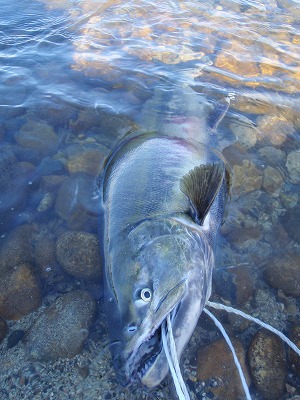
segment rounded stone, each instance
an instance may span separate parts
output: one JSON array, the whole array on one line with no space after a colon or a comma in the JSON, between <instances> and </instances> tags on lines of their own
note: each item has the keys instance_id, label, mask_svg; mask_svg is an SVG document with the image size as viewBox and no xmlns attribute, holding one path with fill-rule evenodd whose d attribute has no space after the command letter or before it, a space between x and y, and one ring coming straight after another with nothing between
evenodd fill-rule
<instances>
[{"instance_id":1,"label":"rounded stone","mask_svg":"<svg viewBox=\"0 0 300 400\"><path fill-rule=\"evenodd\" d=\"M266 265L265 270L265 278L269 285L274 288L282 290L286 295L292 295L290 296L300 297L300 255L294 254L287 254L287 255L274 258Z\"/></svg>"},{"instance_id":2,"label":"rounded stone","mask_svg":"<svg viewBox=\"0 0 300 400\"><path fill-rule=\"evenodd\" d=\"M7 189L11 184L12 180L16 179L19 174L20 174L21 170L20 166L17 160L12 151L5 147L1 147L0 158L0 193L7 190Z\"/></svg>"},{"instance_id":3,"label":"rounded stone","mask_svg":"<svg viewBox=\"0 0 300 400\"><path fill-rule=\"evenodd\" d=\"M18 212L20 209L24 209L28 194L28 176L25 168L23 168L22 164L18 162L11 150L5 146L1 146L0 153L0 212L1 216L0 221L0 232L4 232L12 228L10 227L16 225L16 219L18 219Z\"/></svg>"},{"instance_id":4,"label":"rounded stone","mask_svg":"<svg viewBox=\"0 0 300 400\"><path fill-rule=\"evenodd\" d=\"M252 297L254 292L255 282L252 274L251 273L251 269L244 266L235 267L228 270L233 276L233 281L235 285L236 291L236 301L239 306L245 305L246 302Z\"/></svg>"},{"instance_id":5,"label":"rounded stone","mask_svg":"<svg viewBox=\"0 0 300 400\"><path fill-rule=\"evenodd\" d=\"M287 211L285 215L281 218L281 222L285 229L291 239L298 243L300 243L300 222L299 224L300 218L300 211L299 207L296 206L295 208L292 208Z\"/></svg>"},{"instance_id":6,"label":"rounded stone","mask_svg":"<svg viewBox=\"0 0 300 400\"><path fill-rule=\"evenodd\" d=\"M8 237L4 239L0 247L0 275L12 269L17 265L23 263L32 263L32 250L31 241L34 231L33 226L29 224L25 224L18 227L11 232Z\"/></svg>"},{"instance_id":7,"label":"rounded stone","mask_svg":"<svg viewBox=\"0 0 300 400\"><path fill-rule=\"evenodd\" d=\"M28 121L23 125L19 131L14 134L14 137L16 141L20 146L34 150L35 150L43 154L47 154L52 153L56 150L59 142L57 134L54 131L53 127L48 124L44 122L34 121Z\"/></svg>"},{"instance_id":8,"label":"rounded stone","mask_svg":"<svg viewBox=\"0 0 300 400\"><path fill-rule=\"evenodd\" d=\"M268 331L264 330L260 330L253 338L249 348L248 354L250 369L253 379L254 384L259 392L263 395L265 400L272 400L281 398L285 390L286 368L285 350L281 339Z\"/></svg>"},{"instance_id":9,"label":"rounded stone","mask_svg":"<svg viewBox=\"0 0 300 400\"><path fill-rule=\"evenodd\" d=\"M300 358L298 354L291 349L289 347L289 357L292 368L296 373L300 378ZM293 343L295 343L298 348L300 348L300 325L298 325L292 327L291 331L289 336Z\"/></svg>"},{"instance_id":10,"label":"rounded stone","mask_svg":"<svg viewBox=\"0 0 300 400\"><path fill-rule=\"evenodd\" d=\"M58 216L67 222L69 230L97 230L99 219L99 199L94 198L95 186L95 178L87 174L76 174L64 181L59 188L55 205L55 209Z\"/></svg>"},{"instance_id":11,"label":"rounded stone","mask_svg":"<svg viewBox=\"0 0 300 400\"><path fill-rule=\"evenodd\" d=\"M276 146L281 147L288 138L292 137L296 134L294 126L292 122L287 120L285 117L274 114L272 115L265 115L258 118L257 123L257 129L262 133L261 139L266 140L276 147Z\"/></svg>"},{"instance_id":12,"label":"rounded stone","mask_svg":"<svg viewBox=\"0 0 300 400\"><path fill-rule=\"evenodd\" d=\"M257 141L257 133L254 127L249 124L248 126L237 122L235 123L228 124L232 132L237 138L239 142L244 148L249 149L255 146L255 145Z\"/></svg>"},{"instance_id":13,"label":"rounded stone","mask_svg":"<svg viewBox=\"0 0 300 400\"><path fill-rule=\"evenodd\" d=\"M5 338L8 332L8 327L7 323L4 319L0 317L0 345L1 343Z\"/></svg>"},{"instance_id":14,"label":"rounded stone","mask_svg":"<svg viewBox=\"0 0 300 400\"><path fill-rule=\"evenodd\" d=\"M0 284L0 316L9 320L17 320L33 311L41 305L41 289L39 280L32 271L32 267L28 264L21 264L13 270L8 272L1 277Z\"/></svg>"},{"instance_id":15,"label":"rounded stone","mask_svg":"<svg viewBox=\"0 0 300 400\"><path fill-rule=\"evenodd\" d=\"M103 146L97 145L99 144L95 144L91 147L77 146L70 146L67 150L68 155L67 166L70 174L81 173L87 173L93 176L97 176L104 161L107 154L107 149Z\"/></svg>"},{"instance_id":16,"label":"rounded stone","mask_svg":"<svg viewBox=\"0 0 300 400\"><path fill-rule=\"evenodd\" d=\"M219 383L217 385L212 387L211 390L214 396L219 399L234 400L244 397L244 390L243 390L238 372L232 358L232 354L225 340L220 339L199 350L197 364L197 380L204 381L214 379ZM245 363L245 354L242 343L236 339L231 339L239 360L248 385L250 384L250 379L247 367Z\"/></svg>"},{"instance_id":17,"label":"rounded stone","mask_svg":"<svg viewBox=\"0 0 300 400\"><path fill-rule=\"evenodd\" d=\"M242 195L261 188L262 182L262 175L261 171L257 169L254 163L248 160L244 160L242 165L234 165L233 168L233 189L232 187L233 194Z\"/></svg>"},{"instance_id":18,"label":"rounded stone","mask_svg":"<svg viewBox=\"0 0 300 400\"><path fill-rule=\"evenodd\" d=\"M269 193L273 193L280 190L284 181L282 174L276 169L270 166L267 166L264 170L263 172L262 189Z\"/></svg>"},{"instance_id":19,"label":"rounded stone","mask_svg":"<svg viewBox=\"0 0 300 400\"><path fill-rule=\"evenodd\" d=\"M273 166L280 165L286 162L286 156L285 152L280 149L270 146L266 146L261 148L258 150L258 153L263 160L269 165Z\"/></svg>"},{"instance_id":20,"label":"rounded stone","mask_svg":"<svg viewBox=\"0 0 300 400\"><path fill-rule=\"evenodd\" d=\"M101 265L99 251L99 243L96 235L85 232L68 231L58 237L56 244L56 257L58 262L67 273L80 279L95 280L101 280Z\"/></svg>"},{"instance_id":21,"label":"rounded stone","mask_svg":"<svg viewBox=\"0 0 300 400\"><path fill-rule=\"evenodd\" d=\"M40 316L29 331L27 339L27 350L31 359L45 362L56 361L61 358L72 358L81 351L84 343L88 335L88 330L95 317L96 307L96 303L89 293L82 290L66 293L56 299L52 305Z\"/></svg>"},{"instance_id":22,"label":"rounded stone","mask_svg":"<svg viewBox=\"0 0 300 400\"><path fill-rule=\"evenodd\" d=\"M300 150L295 150L297 151L292 151L287 157L286 166L288 170L290 179L291 179L292 183L296 183L294 184L300 183Z\"/></svg>"}]
</instances>

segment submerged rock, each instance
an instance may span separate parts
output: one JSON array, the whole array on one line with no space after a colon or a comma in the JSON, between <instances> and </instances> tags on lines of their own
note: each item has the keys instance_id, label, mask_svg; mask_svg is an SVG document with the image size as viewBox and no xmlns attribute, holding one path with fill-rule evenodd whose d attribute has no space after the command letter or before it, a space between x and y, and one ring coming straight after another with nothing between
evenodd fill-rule
<instances>
[{"instance_id":1,"label":"submerged rock","mask_svg":"<svg viewBox=\"0 0 300 400\"><path fill-rule=\"evenodd\" d=\"M3 241L0 248L0 275L12 269L17 265L23 263L31 263L32 259L32 250L31 241L34 231L33 226L29 224L25 224L18 227L11 232Z\"/></svg>"},{"instance_id":2,"label":"submerged rock","mask_svg":"<svg viewBox=\"0 0 300 400\"><path fill-rule=\"evenodd\" d=\"M7 190L13 180L20 174L21 170L20 166L17 160L12 151L5 147L1 147L0 162L0 193L1 193Z\"/></svg>"},{"instance_id":3,"label":"submerged rock","mask_svg":"<svg viewBox=\"0 0 300 400\"><path fill-rule=\"evenodd\" d=\"M101 265L99 251L99 243L96 235L85 232L68 231L58 237L56 244L56 254L57 260L64 270L69 273L69 274L81 279L94 280L101 280Z\"/></svg>"},{"instance_id":4,"label":"submerged rock","mask_svg":"<svg viewBox=\"0 0 300 400\"><path fill-rule=\"evenodd\" d=\"M284 181L282 174L276 169L270 166L268 166L264 169L263 174L262 189L269 193L273 193L277 191L279 191Z\"/></svg>"},{"instance_id":5,"label":"submerged rock","mask_svg":"<svg viewBox=\"0 0 300 400\"><path fill-rule=\"evenodd\" d=\"M287 120L285 117L274 114L275 115L266 115L258 118L257 122L258 126L257 127L261 132L261 140L269 142L276 147L277 146L279 147L283 145L286 140L290 137L294 136L296 132L294 126L292 122Z\"/></svg>"},{"instance_id":6,"label":"submerged rock","mask_svg":"<svg viewBox=\"0 0 300 400\"><path fill-rule=\"evenodd\" d=\"M89 333L88 330L94 318L96 310L96 303L89 293L83 290L79 290L65 294L55 300L55 301L37 320L31 328L28 334L27 341L27 350L30 358L34 360L44 361L45 362L58 360L60 358L72 358L81 351L84 343Z\"/></svg>"},{"instance_id":7,"label":"submerged rock","mask_svg":"<svg viewBox=\"0 0 300 400\"><path fill-rule=\"evenodd\" d=\"M241 195L261 188L262 182L262 174L260 170L258 170L253 162L245 160L241 166L237 165L233 165L233 189L232 187L233 194Z\"/></svg>"},{"instance_id":8,"label":"submerged rock","mask_svg":"<svg viewBox=\"0 0 300 400\"><path fill-rule=\"evenodd\" d=\"M54 153L57 147L59 142L57 134L54 131L53 127L48 124L44 122L34 121L28 121L23 125L19 131L14 134L14 138L19 145L23 147L32 149L44 154Z\"/></svg>"},{"instance_id":9,"label":"submerged rock","mask_svg":"<svg viewBox=\"0 0 300 400\"><path fill-rule=\"evenodd\" d=\"M15 224L15 219L17 218L16 211L23 209L27 199L28 193L28 181L26 172L26 168L23 167L22 163L19 163L10 148L1 145L0 152L0 212L1 216L0 223L0 231L4 232L12 228L10 227Z\"/></svg>"},{"instance_id":10,"label":"submerged rock","mask_svg":"<svg viewBox=\"0 0 300 400\"><path fill-rule=\"evenodd\" d=\"M58 191L55 205L55 209L58 216L67 222L69 229L76 230L90 230L97 229L99 215L99 200L94 198L95 186L95 179L90 175L81 173L83 174L77 174L63 181Z\"/></svg>"},{"instance_id":11,"label":"submerged rock","mask_svg":"<svg viewBox=\"0 0 300 400\"><path fill-rule=\"evenodd\" d=\"M67 150L68 155L67 166L70 174L81 173L87 173L93 176L97 176L104 161L107 155L108 149L98 144L93 144L93 147L81 146L70 146Z\"/></svg>"},{"instance_id":12,"label":"submerged rock","mask_svg":"<svg viewBox=\"0 0 300 400\"><path fill-rule=\"evenodd\" d=\"M17 320L33 311L41 305L41 289L39 280L32 271L32 267L28 264L22 264L12 270L1 276L0 285L0 316L9 320Z\"/></svg>"},{"instance_id":13,"label":"submerged rock","mask_svg":"<svg viewBox=\"0 0 300 400\"><path fill-rule=\"evenodd\" d=\"M8 332L8 327L7 323L4 319L0 317L0 345L1 343L4 339L6 336Z\"/></svg>"},{"instance_id":14,"label":"submerged rock","mask_svg":"<svg viewBox=\"0 0 300 400\"><path fill-rule=\"evenodd\" d=\"M244 45L239 41L231 40L229 44L223 46L223 47L216 57L214 65L222 70L228 71L239 76L246 78L254 77L259 75L259 71L256 62L253 62L253 57L245 52ZM227 74L224 74L223 78L229 80L230 78ZM233 79L231 78L231 82Z\"/></svg>"},{"instance_id":15,"label":"submerged rock","mask_svg":"<svg viewBox=\"0 0 300 400\"><path fill-rule=\"evenodd\" d=\"M286 161L286 156L285 152L280 149L270 146L266 146L261 148L258 150L258 153L263 160L268 164L275 167L278 165L280 165Z\"/></svg>"},{"instance_id":16,"label":"submerged rock","mask_svg":"<svg viewBox=\"0 0 300 400\"><path fill-rule=\"evenodd\" d=\"M289 348L289 356L292 367L292 368L296 373L298 376L299 378L300 376L300 359L299 355L295 353L292 349ZM293 326L289 335L291 340L295 343L298 348L300 348L300 325L296 325L298 326Z\"/></svg>"},{"instance_id":17,"label":"submerged rock","mask_svg":"<svg viewBox=\"0 0 300 400\"><path fill-rule=\"evenodd\" d=\"M244 391L242 387L239 375L235 365L233 361L232 354L225 340L220 339L199 350L198 357L197 379L203 381L214 379L216 382L211 389L211 392L219 399L234 400L244 397ZM248 384L250 383L250 379L247 367L245 363L245 353L241 342L237 339L233 339L232 342L236 352L246 379Z\"/></svg>"},{"instance_id":18,"label":"submerged rock","mask_svg":"<svg viewBox=\"0 0 300 400\"><path fill-rule=\"evenodd\" d=\"M300 150L296 151L298 150L291 152L287 157L286 166L288 170L291 181L296 184L300 183Z\"/></svg>"},{"instance_id":19,"label":"submerged rock","mask_svg":"<svg viewBox=\"0 0 300 400\"><path fill-rule=\"evenodd\" d=\"M300 297L300 256L296 254L288 254L285 256L280 256L272 259L267 265L265 271L265 277L270 286L274 288L282 290L286 295L292 295L290 296Z\"/></svg>"},{"instance_id":20,"label":"submerged rock","mask_svg":"<svg viewBox=\"0 0 300 400\"><path fill-rule=\"evenodd\" d=\"M254 383L259 392L263 395L265 400L273 400L281 398L285 390L286 368L285 350L281 339L268 331L264 330L259 330L252 340L248 354L250 368Z\"/></svg>"},{"instance_id":21,"label":"submerged rock","mask_svg":"<svg viewBox=\"0 0 300 400\"><path fill-rule=\"evenodd\" d=\"M229 126L232 132L237 138L239 142L244 148L249 149L255 146L255 145L257 141L257 132L253 125L247 125L240 123L238 121L234 123L230 123Z\"/></svg>"},{"instance_id":22,"label":"submerged rock","mask_svg":"<svg viewBox=\"0 0 300 400\"><path fill-rule=\"evenodd\" d=\"M299 207L295 207L297 208L290 208L286 213L281 219L281 222L285 229L291 239L298 243L300 243L300 211Z\"/></svg>"}]
</instances>

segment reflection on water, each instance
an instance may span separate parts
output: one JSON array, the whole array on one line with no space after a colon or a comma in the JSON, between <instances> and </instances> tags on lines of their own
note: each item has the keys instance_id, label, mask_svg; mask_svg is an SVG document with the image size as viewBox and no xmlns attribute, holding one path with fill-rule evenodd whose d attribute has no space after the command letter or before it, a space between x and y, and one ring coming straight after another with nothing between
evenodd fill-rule
<instances>
[{"instance_id":1,"label":"reflection on water","mask_svg":"<svg viewBox=\"0 0 300 400\"><path fill-rule=\"evenodd\" d=\"M0 398L44 399L148 398L174 398L173 388L167 381L151 395L117 386L111 364L102 307L97 238L98 202L94 196L95 180L107 155L118 140L128 132L158 129L162 122L167 132L180 129L196 132L199 119L193 103L188 100L172 108L168 102L169 88L191 85L200 98L207 97L215 107L227 96L231 97L230 109L218 129L219 146L233 171L232 195L220 242L213 296L217 300L231 303L283 330L299 344L300 251L299 212L300 159L299 142L300 116L300 6L297 0L240 1L218 0L207 2L176 1L156 2L137 0L128 1L66 0L27 2L3 0L0 21L1 76L0 94L0 331L2 370L0 381ZM280 343L255 336L256 328L229 316L220 316L232 337L238 335L250 372L253 398L290 398L300 393L299 376L299 360L291 354L284 354ZM203 317L183 357L183 370L194 399L217 398L236 399L241 393L230 358L226 365L226 378L215 366L227 357L218 342L209 343L218 336L213 328ZM275 354L280 361L274 371L272 361L253 359L255 345L263 353ZM255 371L270 371L262 385ZM95 300L99 301L100 314L95 316ZM219 361L210 366L209 358ZM199 365L194 357L199 352Z\"/></svg>"}]
</instances>

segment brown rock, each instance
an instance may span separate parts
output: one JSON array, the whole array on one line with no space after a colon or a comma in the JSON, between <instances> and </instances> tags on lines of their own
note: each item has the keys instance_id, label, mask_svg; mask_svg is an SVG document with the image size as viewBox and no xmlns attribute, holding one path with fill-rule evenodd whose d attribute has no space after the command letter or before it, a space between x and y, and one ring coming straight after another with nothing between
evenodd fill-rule
<instances>
[{"instance_id":1,"label":"brown rock","mask_svg":"<svg viewBox=\"0 0 300 400\"><path fill-rule=\"evenodd\" d=\"M300 151L295 150L290 153L289 154L287 158L286 165L287 168L289 173L289 176L292 182L297 184L300 183Z\"/></svg>"},{"instance_id":2,"label":"brown rock","mask_svg":"<svg viewBox=\"0 0 300 400\"><path fill-rule=\"evenodd\" d=\"M5 273L13 268L17 265L23 263L32 263L32 250L31 241L34 230L33 225L26 224L18 227L10 233L1 245L0 250L0 274Z\"/></svg>"},{"instance_id":3,"label":"brown rock","mask_svg":"<svg viewBox=\"0 0 300 400\"><path fill-rule=\"evenodd\" d=\"M236 287L236 299L238 306L242 306L253 296L254 290L254 279L250 268L244 267L235 267L227 271L233 274L234 278L234 282Z\"/></svg>"},{"instance_id":4,"label":"brown rock","mask_svg":"<svg viewBox=\"0 0 300 400\"><path fill-rule=\"evenodd\" d=\"M266 400L275 400L281 398L285 390L286 367L285 350L281 339L268 331L264 330L259 330L252 340L248 354L250 368L254 383L259 392L261 392Z\"/></svg>"},{"instance_id":5,"label":"brown rock","mask_svg":"<svg viewBox=\"0 0 300 400\"><path fill-rule=\"evenodd\" d=\"M229 124L229 126L232 132L237 138L239 142L245 149L249 149L255 146L255 145L257 141L257 137L258 133L255 127L249 124L247 125L238 121Z\"/></svg>"},{"instance_id":6,"label":"brown rock","mask_svg":"<svg viewBox=\"0 0 300 400\"><path fill-rule=\"evenodd\" d=\"M89 333L88 330L95 316L96 308L96 303L89 293L82 290L66 293L55 300L55 301L37 320L30 330L27 340L27 349L31 359L45 361L55 361L61 358L71 358L80 352L85 341Z\"/></svg>"},{"instance_id":7,"label":"brown rock","mask_svg":"<svg viewBox=\"0 0 300 400\"><path fill-rule=\"evenodd\" d=\"M3 318L0 317L0 345L1 343L4 339L6 336L8 332L8 326L6 322Z\"/></svg>"},{"instance_id":8,"label":"brown rock","mask_svg":"<svg viewBox=\"0 0 300 400\"><path fill-rule=\"evenodd\" d=\"M258 76L259 72L258 68L255 62L253 62L253 58L249 58L245 53L244 49L244 45L238 42L231 41L230 45L224 47L220 53L216 57L214 65L219 68L225 70L243 77L251 77ZM240 56L243 55L243 57Z\"/></svg>"},{"instance_id":9,"label":"brown rock","mask_svg":"<svg viewBox=\"0 0 300 400\"><path fill-rule=\"evenodd\" d=\"M197 379L203 381L210 379L214 379L218 381L218 385L212 388L211 390L218 399L227 400L234 400L244 397L244 392L241 384L239 375L233 360L231 352L225 340L220 339L199 350L198 357ZM249 385L250 380L246 364L245 363L245 353L241 342L236 339L231 339L247 381Z\"/></svg>"},{"instance_id":10,"label":"brown rock","mask_svg":"<svg viewBox=\"0 0 300 400\"><path fill-rule=\"evenodd\" d=\"M28 264L20 264L17 268L2 275L0 282L0 314L3 318L8 319L17 320L35 310L41 303L41 291L40 284L36 276L33 274L31 266Z\"/></svg>"},{"instance_id":11,"label":"brown rock","mask_svg":"<svg viewBox=\"0 0 300 400\"><path fill-rule=\"evenodd\" d=\"M280 149L270 146L266 146L259 149L258 152L263 161L270 165L274 167L283 163L285 163L286 159L286 155L284 151Z\"/></svg>"},{"instance_id":12,"label":"brown rock","mask_svg":"<svg viewBox=\"0 0 300 400\"><path fill-rule=\"evenodd\" d=\"M245 159L246 159L250 156L247 155L246 149L242 147L240 143L237 142L230 145L223 150L222 153L226 160L229 164L230 166L235 165L242 165Z\"/></svg>"},{"instance_id":13,"label":"brown rock","mask_svg":"<svg viewBox=\"0 0 300 400\"><path fill-rule=\"evenodd\" d=\"M276 147L281 147L284 142L290 137L294 136L296 132L293 123L285 118L286 117L275 115L270 115L259 117L257 120L257 129L263 134L257 139L263 140L269 142Z\"/></svg>"},{"instance_id":14,"label":"brown rock","mask_svg":"<svg viewBox=\"0 0 300 400\"><path fill-rule=\"evenodd\" d=\"M300 243L300 223L299 225L300 217L300 209L297 205L295 208L290 208L281 218L281 222L285 229L288 234L289 238L293 240L298 243ZM286 197L286 201L290 200L293 201L297 200L299 203L298 196L293 199L292 195Z\"/></svg>"},{"instance_id":15,"label":"brown rock","mask_svg":"<svg viewBox=\"0 0 300 400\"><path fill-rule=\"evenodd\" d=\"M35 150L43 154L48 154L55 151L58 144L58 136L54 131L53 127L44 122L32 121L28 121L23 125L19 131L14 134L14 137L17 143L21 146Z\"/></svg>"},{"instance_id":16,"label":"brown rock","mask_svg":"<svg viewBox=\"0 0 300 400\"><path fill-rule=\"evenodd\" d=\"M56 256L59 263L69 274L81 279L90 279L101 280L101 266L99 252L99 243L96 235L84 232L68 231L58 237L56 244Z\"/></svg>"},{"instance_id":17,"label":"brown rock","mask_svg":"<svg viewBox=\"0 0 300 400\"><path fill-rule=\"evenodd\" d=\"M261 238L261 227L258 225L254 227L248 227L232 229L227 236L229 241L237 246L241 246L242 245L249 240L255 239L258 240Z\"/></svg>"},{"instance_id":18,"label":"brown rock","mask_svg":"<svg viewBox=\"0 0 300 400\"><path fill-rule=\"evenodd\" d=\"M242 165L243 166L235 165L233 167L233 189L232 187L233 194L241 195L261 188L262 182L262 175L261 171L257 169L252 161L245 160Z\"/></svg>"},{"instance_id":19,"label":"brown rock","mask_svg":"<svg viewBox=\"0 0 300 400\"><path fill-rule=\"evenodd\" d=\"M91 175L82 173L74 175L63 182L58 191L56 200L55 209L59 217L67 221L69 229L74 230L90 230L92 226L95 230L98 224L99 204L99 200L94 198L93 197L95 189L95 179Z\"/></svg>"},{"instance_id":20,"label":"brown rock","mask_svg":"<svg viewBox=\"0 0 300 400\"><path fill-rule=\"evenodd\" d=\"M81 146L72 146L72 151L70 150L68 151L69 155L67 162L67 167L70 173L70 174L81 173L79 172L87 173L93 176L97 176L99 173L101 167L107 154L102 147L100 149L99 145L95 144L92 148L85 148Z\"/></svg>"},{"instance_id":21,"label":"brown rock","mask_svg":"<svg viewBox=\"0 0 300 400\"><path fill-rule=\"evenodd\" d=\"M268 263L265 269L265 278L270 286L274 288L282 290L286 295L292 295L290 296L300 297L300 256L296 254L287 254L287 255L274 258Z\"/></svg>"},{"instance_id":22,"label":"brown rock","mask_svg":"<svg viewBox=\"0 0 300 400\"><path fill-rule=\"evenodd\" d=\"M267 166L264 170L263 172L262 189L269 193L273 193L277 191L281 188L284 181L282 174L276 169L270 166Z\"/></svg>"},{"instance_id":23,"label":"brown rock","mask_svg":"<svg viewBox=\"0 0 300 400\"><path fill-rule=\"evenodd\" d=\"M296 373L298 376L299 378L300 376L300 359L299 355L289 348L289 356L292 367L292 368ZM298 348L300 348L300 327L299 325L297 326L293 326L290 333L290 339L291 339L293 343L295 343Z\"/></svg>"}]
</instances>

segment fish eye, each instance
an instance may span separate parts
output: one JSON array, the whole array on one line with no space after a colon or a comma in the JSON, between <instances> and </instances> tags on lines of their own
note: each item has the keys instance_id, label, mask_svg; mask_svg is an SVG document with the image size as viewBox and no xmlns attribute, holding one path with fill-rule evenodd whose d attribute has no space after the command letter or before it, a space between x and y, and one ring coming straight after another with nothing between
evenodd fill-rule
<instances>
[{"instance_id":1,"label":"fish eye","mask_svg":"<svg viewBox=\"0 0 300 400\"><path fill-rule=\"evenodd\" d=\"M150 288L145 288L141 290L141 294L140 295L141 299L145 302L150 302L150 301L152 297L152 292Z\"/></svg>"}]
</instances>

